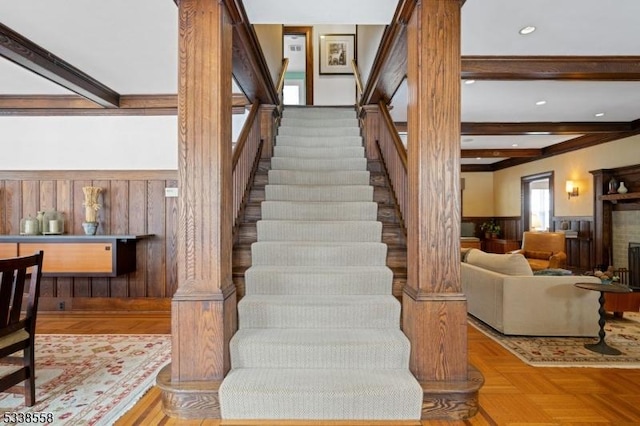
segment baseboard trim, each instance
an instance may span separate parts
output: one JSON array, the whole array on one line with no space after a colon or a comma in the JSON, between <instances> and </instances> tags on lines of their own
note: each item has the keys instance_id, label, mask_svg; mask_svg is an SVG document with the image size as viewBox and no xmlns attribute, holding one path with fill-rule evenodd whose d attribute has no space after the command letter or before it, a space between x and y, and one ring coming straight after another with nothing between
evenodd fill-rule
<instances>
[{"instance_id":1,"label":"baseboard trim","mask_svg":"<svg viewBox=\"0 0 640 426\"><path fill-rule=\"evenodd\" d=\"M437 419L454 420L462 420L467 419L476 415L479 409L479 389L484 385L484 378L481 372L469 363L467 380L455 381L451 380L445 381L420 381L423 391L422 420L433 420Z\"/></svg>"},{"instance_id":2,"label":"baseboard trim","mask_svg":"<svg viewBox=\"0 0 640 426\"><path fill-rule=\"evenodd\" d=\"M163 411L167 416L184 419L220 419L221 415L219 397L218 393L221 381L207 381L171 382L171 362L159 372L156 381L156 385L162 390L162 407Z\"/></svg>"}]
</instances>

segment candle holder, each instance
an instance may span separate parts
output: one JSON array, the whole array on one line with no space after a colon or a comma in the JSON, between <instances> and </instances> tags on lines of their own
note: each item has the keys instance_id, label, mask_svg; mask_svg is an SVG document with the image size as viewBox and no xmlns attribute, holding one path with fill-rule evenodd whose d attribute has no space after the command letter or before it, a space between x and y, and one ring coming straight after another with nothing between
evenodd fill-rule
<instances>
[{"instance_id":1,"label":"candle holder","mask_svg":"<svg viewBox=\"0 0 640 426\"><path fill-rule=\"evenodd\" d=\"M51 210L44 213L42 220L42 224L41 233L44 235L60 235L64 233L65 223L65 218L64 213L55 210Z\"/></svg>"}]
</instances>

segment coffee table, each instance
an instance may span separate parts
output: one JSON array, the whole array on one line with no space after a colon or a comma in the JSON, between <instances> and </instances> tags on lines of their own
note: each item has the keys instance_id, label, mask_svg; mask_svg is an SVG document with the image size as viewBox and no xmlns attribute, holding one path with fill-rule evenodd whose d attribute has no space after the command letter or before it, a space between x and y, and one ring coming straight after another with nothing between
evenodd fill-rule
<instances>
[{"instance_id":1,"label":"coffee table","mask_svg":"<svg viewBox=\"0 0 640 426\"><path fill-rule=\"evenodd\" d=\"M575 286L582 289L596 291L600 291L599 304L599 321L598 321L600 328L598 335L599 335L599 341L594 344L584 344L585 348L598 353L609 355L619 355L622 353L617 349L613 348L606 344L605 339L606 334L604 328L606 320L605 316L606 312L604 308L605 298L605 293L628 293L632 290L625 286L614 284L579 283L576 283Z\"/></svg>"}]
</instances>

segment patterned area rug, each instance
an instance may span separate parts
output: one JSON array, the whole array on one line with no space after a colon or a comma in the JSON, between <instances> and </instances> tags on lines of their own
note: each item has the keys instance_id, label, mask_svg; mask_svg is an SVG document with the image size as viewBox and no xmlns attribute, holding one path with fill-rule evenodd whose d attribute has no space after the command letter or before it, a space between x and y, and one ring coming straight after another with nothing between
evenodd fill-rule
<instances>
[{"instance_id":1,"label":"patterned area rug","mask_svg":"<svg viewBox=\"0 0 640 426\"><path fill-rule=\"evenodd\" d=\"M533 366L556 367L586 367L609 368L640 368L640 313L625 313L621 320L608 314L605 326L606 335L605 340L607 344L621 351L622 355L615 356L598 354L583 347L585 343L596 343L599 338L571 337L543 337L505 336L469 314L468 319L471 325L500 344L523 361Z\"/></svg>"},{"instance_id":2,"label":"patterned area rug","mask_svg":"<svg viewBox=\"0 0 640 426\"><path fill-rule=\"evenodd\" d=\"M171 336L167 335L36 335L36 406L24 408L24 398L20 395L0 393L0 425L5 414L35 412L52 414L53 424L86 425L110 425L135 404L154 383L158 371L170 361ZM13 368L0 365L0 372ZM29 424L25 421L17 424Z\"/></svg>"}]
</instances>

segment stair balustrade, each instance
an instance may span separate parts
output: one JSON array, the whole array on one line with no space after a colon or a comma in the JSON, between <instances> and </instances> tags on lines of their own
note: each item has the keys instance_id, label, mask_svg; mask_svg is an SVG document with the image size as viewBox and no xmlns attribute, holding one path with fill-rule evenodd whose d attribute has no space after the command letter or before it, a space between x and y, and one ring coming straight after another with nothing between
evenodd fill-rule
<instances>
[{"instance_id":1,"label":"stair balustrade","mask_svg":"<svg viewBox=\"0 0 640 426\"><path fill-rule=\"evenodd\" d=\"M259 106L257 102L252 105L233 152L232 162L233 166L233 201L234 223L234 236L236 230L249 194L250 188L260 157L262 147L261 130L258 112Z\"/></svg>"}]
</instances>

